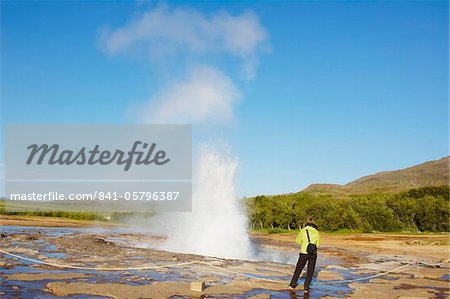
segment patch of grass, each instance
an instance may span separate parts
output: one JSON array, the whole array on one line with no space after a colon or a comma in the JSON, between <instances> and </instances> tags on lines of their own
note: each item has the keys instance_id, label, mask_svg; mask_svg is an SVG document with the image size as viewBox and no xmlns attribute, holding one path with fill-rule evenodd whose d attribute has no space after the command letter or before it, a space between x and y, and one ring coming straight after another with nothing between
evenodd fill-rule
<instances>
[{"instance_id":1,"label":"patch of grass","mask_svg":"<svg viewBox=\"0 0 450 299\"><path fill-rule=\"evenodd\" d=\"M329 232L326 233L333 234L351 234L360 233L364 232L360 229L355 230L349 229L340 229L335 231Z\"/></svg>"},{"instance_id":2,"label":"patch of grass","mask_svg":"<svg viewBox=\"0 0 450 299\"><path fill-rule=\"evenodd\" d=\"M265 229L254 229L249 231L257 233L274 234L298 234L299 230L297 230L291 229L291 230L279 228L268 229L264 228Z\"/></svg>"},{"instance_id":3,"label":"patch of grass","mask_svg":"<svg viewBox=\"0 0 450 299\"><path fill-rule=\"evenodd\" d=\"M285 229L279 228L270 228L269 230L268 228L268 233L271 234L276 234L288 232L290 231Z\"/></svg>"}]
</instances>

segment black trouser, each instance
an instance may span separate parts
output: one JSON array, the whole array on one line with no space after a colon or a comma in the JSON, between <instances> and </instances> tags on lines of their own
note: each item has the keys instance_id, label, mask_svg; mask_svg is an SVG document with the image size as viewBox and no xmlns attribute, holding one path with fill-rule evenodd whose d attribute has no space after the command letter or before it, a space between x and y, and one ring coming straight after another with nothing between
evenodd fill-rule
<instances>
[{"instance_id":1,"label":"black trouser","mask_svg":"<svg viewBox=\"0 0 450 299\"><path fill-rule=\"evenodd\" d=\"M309 290L309 286L311 282L314 273L316 261L317 259L317 255L312 255L300 253L298 261L291 281L290 286L295 287L297 286L297 282L301 273L307 262L308 262L307 273L307 275L304 284L304 288L305 290Z\"/></svg>"}]
</instances>

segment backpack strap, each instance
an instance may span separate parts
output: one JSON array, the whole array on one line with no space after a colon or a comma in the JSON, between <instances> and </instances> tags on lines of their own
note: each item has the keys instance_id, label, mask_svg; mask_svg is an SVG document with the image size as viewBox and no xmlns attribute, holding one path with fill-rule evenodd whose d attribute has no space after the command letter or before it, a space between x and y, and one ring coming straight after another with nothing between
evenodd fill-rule
<instances>
[{"instance_id":1,"label":"backpack strap","mask_svg":"<svg viewBox=\"0 0 450 299\"><path fill-rule=\"evenodd\" d=\"M307 236L308 240L308 243L312 243L310 241L310 238L308 230L306 229Z\"/></svg>"}]
</instances>

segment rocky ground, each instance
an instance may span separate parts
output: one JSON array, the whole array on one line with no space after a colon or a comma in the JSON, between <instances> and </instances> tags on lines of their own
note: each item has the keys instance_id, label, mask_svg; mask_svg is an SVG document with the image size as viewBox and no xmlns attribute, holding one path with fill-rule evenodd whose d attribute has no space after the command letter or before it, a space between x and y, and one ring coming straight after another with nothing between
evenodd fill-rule
<instances>
[{"instance_id":1,"label":"rocky ground","mask_svg":"<svg viewBox=\"0 0 450 299\"><path fill-rule=\"evenodd\" d=\"M91 229L82 222L70 221L70 227L65 227L59 219L57 228L45 228L44 219L38 219L35 227L3 226L0 238L0 249L19 255L58 265L62 264L90 268L125 268L115 271L72 269L38 264L0 253L0 298L49 298L60 296L71 298L304 298L301 286L294 292L287 287L294 265L269 261L247 261L223 259L190 254L175 253L140 247L136 244L154 244L165 241L161 237L129 232L112 227ZM410 267L369 280L341 283L336 282L361 278L399 267L418 257L428 263L436 263L448 259L448 235L431 235L351 234L341 235L323 234L321 251L314 286L309 298L329 298L344 297L367 298L408 298L412 297L435 298L447 298L449 294L449 264L439 267ZM270 234L256 233L251 235L255 245L267 251L296 256L297 248L293 242L295 236L291 234ZM192 281L205 281L206 289L202 292L191 291ZM156 265L172 265L172 267L142 270L133 270L137 268ZM30 225L34 221L29 218L26 223ZM11 217L6 220L11 225Z\"/></svg>"}]
</instances>

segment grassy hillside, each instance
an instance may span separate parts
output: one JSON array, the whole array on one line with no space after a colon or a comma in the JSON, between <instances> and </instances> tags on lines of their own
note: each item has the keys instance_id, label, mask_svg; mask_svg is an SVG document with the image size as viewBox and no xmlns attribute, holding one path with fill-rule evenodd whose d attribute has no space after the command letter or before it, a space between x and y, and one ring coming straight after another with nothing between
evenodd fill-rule
<instances>
[{"instance_id":1,"label":"grassy hillside","mask_svg":"<svg viewBox=\"0 0 450 299\"><path fill-rule=\"evenodd\" d=\"M266 196L262 195L245 199L244 201L251 229L288 230L298 227L304 223L307 215L312 215L321 229L327 231L347 230L368 232L375 231L391 232L395 231L432 232L448 232L450 228L450 217L449 156L439 160L431 161L401 170L381 172L376 174L363 177L345 185L319 184L312 185L304 190L296 193Z\"/></svg>"},{"instance_id":2,"label":"grassy hillside","mask_svg":"<svg viewBox=\"0 0 450 299\"><path fill-rule=\"evenodd\" d=\"M346 230L367 232L376 231L391 232L395 231L432 232L448 232L450 227L449 219L450 215L449 203L450 190L448 185L440 186L423 187L397 193L379 193L352 195L345 197L339 197L329 194L314 194L306 192L301 192L289 194L270 196L263 195L244 199L246 209L251 229L289 229L297 228L304 223L308 214L314 217L321 230L330 231Z\"/></svg>"},{"instance_id":3,"label":"grassy hillside","mask_svg":"<svg viewBox=\"0 0 450 299\"><path fill-rule=\"evenodd\" d=\"M363 177L344 185L328 184L314 184L302 191L315 194L329 194L338 195L359 194L382 193L394 193L420 187L449 185L449 167L450 157L445 157L441 159L430 161L404 169L391 171L386 171Z\"/></svg>"}]
</instances>

